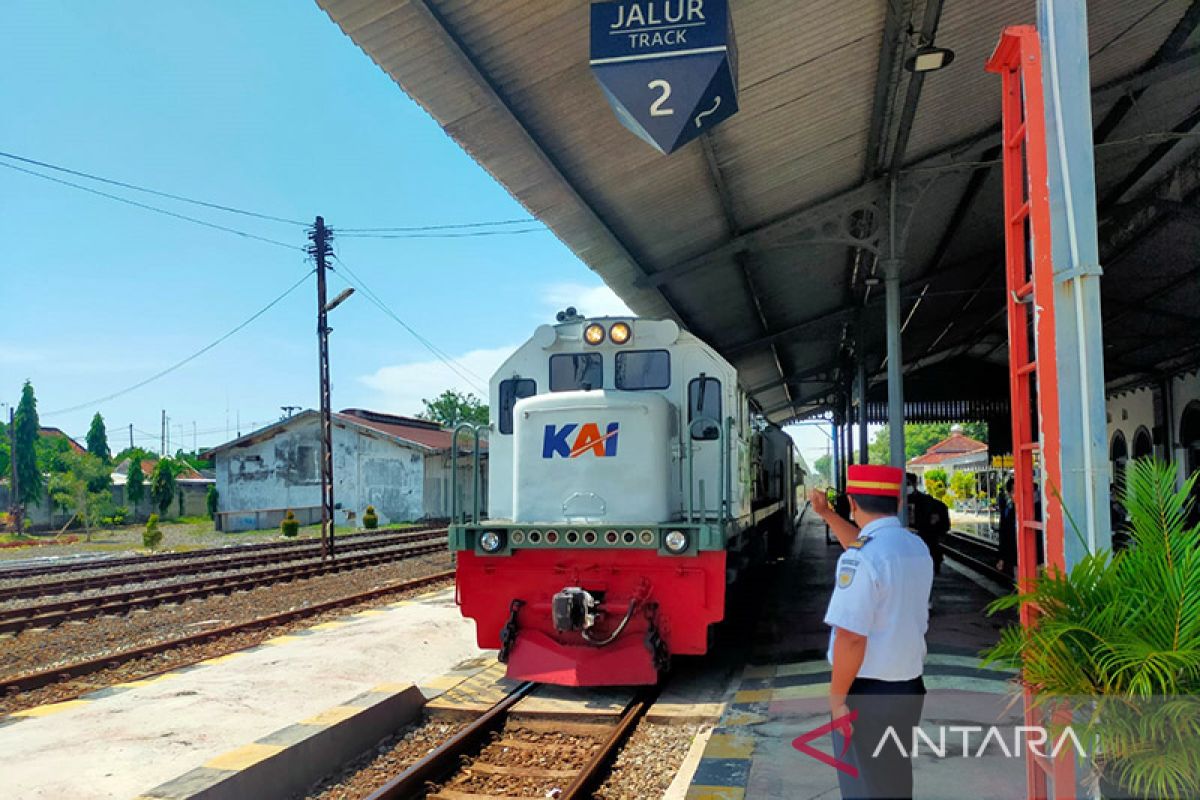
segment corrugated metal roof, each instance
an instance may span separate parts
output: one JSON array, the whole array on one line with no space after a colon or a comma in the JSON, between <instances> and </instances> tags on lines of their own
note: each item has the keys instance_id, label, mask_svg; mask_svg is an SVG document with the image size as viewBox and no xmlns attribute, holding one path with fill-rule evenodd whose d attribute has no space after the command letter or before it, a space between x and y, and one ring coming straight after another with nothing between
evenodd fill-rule
<instances>
[{"instance_id":1,"label":"corrugated metal roof","mask_svg":"<svg viewBox=\"0 0 1200 800\"><path fill-rule=\"evenodd\" d=\"M820 215L854 191L868 198L874 176L896 141L911 75L894 65L912 52L927 9L925 1L729 0L739 49L740 112L705 137L664 158L619 125L588 68L588 3L584 0L317 0L331 18L469 153L641 315L674 317L726 354L775 420L824 408L843 380L847 346L865 351L872 376L879 377L883 347L881 291L864 285L875 258L867 251L856 266L848 244L820 242L846 211ZM999 80L982 69L1004 26L1035 21L1034 1L943 0L935 41L957 53L952 66L925 78L903 158L905 186L932 177L913 212L904 274L906 370L961 357L1004 362L999 186L995 147L999 113ZM1140 311L1127 298L1144 297L1137 273L1159 269L1163 249L1192 271L1196 259L1172 243L1189 240L1172 225L1132 212L1131 204L1164 195L1159 186L1174 179L1177 199L1187 201L1200 183L1196 138L1152 139L1179 128L1198 107L1194 70L1142 87L1137 74L1190 51L1200 15L1196 2L1093 0L1088 5L1094 87L1109 87L1095 98L1095 123L1108 128L1097 152L1097 178L1105 242L1105 311L1151 325L1161 343L1185 334L1186 311L1169 318ZM1107 374L1119 380L1179 351L1141 343L1128 364L1110 357ZM864 326L855 339L845 329L865 301ZM1129 237L1155 237L1158 245L1123 246ZM1109 335L1122 348L1134 347L1120 330ZM1160 217L1180 212L1159 202ZM1163 269L1159 286L1179 277Z\"/></svg>"}]
</instances>

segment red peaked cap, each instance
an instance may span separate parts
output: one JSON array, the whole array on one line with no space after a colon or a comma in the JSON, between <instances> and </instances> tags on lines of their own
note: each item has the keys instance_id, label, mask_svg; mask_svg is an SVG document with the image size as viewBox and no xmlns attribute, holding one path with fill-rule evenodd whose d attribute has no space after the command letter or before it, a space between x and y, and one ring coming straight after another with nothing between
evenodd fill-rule
<instances>
[{"instance_id":1,"label":"red peaked cap","mask_svg":"<svg viewBox=\"0 0 1200 800\"><path fill-rule=\"evenodd\" d=\"M848 494L887 496L899 498L905 481L904 471L900 468L883 465L850 465L848 469L846 490Z\"/></svg>"}]
</instances>

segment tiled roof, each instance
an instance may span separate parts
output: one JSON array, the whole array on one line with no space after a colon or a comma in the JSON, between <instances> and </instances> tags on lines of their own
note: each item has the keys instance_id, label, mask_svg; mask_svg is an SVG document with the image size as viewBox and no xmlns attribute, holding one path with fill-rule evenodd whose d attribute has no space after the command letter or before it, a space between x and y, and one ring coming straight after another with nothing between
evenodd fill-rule
<instances>
[{"instance_id":1,"label":"tiled roof","mask_svg":"<svg viewBox=\"0 0 1200 800\"><path fill-rule=\"evenodd\" d=\"M55 427L46 427L44 426L39 428L39 436L47 438L56 438L60 437L66 439L72 451L78 454L86 453L86 449L60 429Z\"/></svg>"},{"instance_id":2,"label":"tiled roof","mask_svg":"<svg viewBox=\"0 0 1200 800\"><path fill-rule=\"evenodd\" d=\"M963 434L956 432L946 439L934 445L924 454L909 460L908 465L927 465L940 463L960 457L980 453L987 453L987 445Z\"/></svg>"}]
</instances>

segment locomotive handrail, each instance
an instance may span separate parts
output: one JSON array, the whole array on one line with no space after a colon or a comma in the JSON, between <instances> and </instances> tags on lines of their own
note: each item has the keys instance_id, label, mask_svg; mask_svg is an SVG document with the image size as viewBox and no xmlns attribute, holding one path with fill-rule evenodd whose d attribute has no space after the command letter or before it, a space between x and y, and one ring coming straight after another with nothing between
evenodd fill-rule
<instances>
[{"instance_id":1,"label":"locomotive handrail","mask_svg":"<svg viewBox=\"0 0 1200 800\"><path fill-rule=\"evenodd\" d=\"M717 432L716 442L720 445L726 444L721 448L719 462L719 499L717 509L718 521L723 522L723 510L726 500L724 496L727 490L729 459L725 426L712 417L702 416L694 419L687 427L687 437L684 453L688 463L687 522L695 522L695 485L694 466L695 460L693 432L698 423L710 422ZM706 518L707 508L701 510L702 518Z\"/></svg>"},{"instance_id":2,"label":"locomotive handrail","mask_svg":"<svg viewBox=\"0 0 1200 800\"><path fill-rule=\"evenodd\" d=\"M458 459L458 443L461 432L466 429L472 433L473 445L473 464L472 479L473 493L472 522L477 525L480 520L481 490L480 449L480 435L482 431L491 429L489 425L475 425L469 422L459 423L453 430L451 448L451 523L456 524L460 521L459 514L458 473L457 467Z\"/></svg>"}]
</instances>

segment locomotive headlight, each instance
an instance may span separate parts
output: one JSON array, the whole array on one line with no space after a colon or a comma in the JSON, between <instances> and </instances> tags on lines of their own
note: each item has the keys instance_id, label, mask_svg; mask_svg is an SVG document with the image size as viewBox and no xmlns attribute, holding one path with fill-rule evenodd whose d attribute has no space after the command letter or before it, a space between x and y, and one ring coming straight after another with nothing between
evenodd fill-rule
<instances>
[{"instance_id":1,"label":"locomotive headlight","mask_svg":"<svg viewBox=\"0 0 1200 800\"><path fill-rule=\"evenodd\" d=\"M591 323L585 329L584 334L584 338L587 343L593 345L598 345L604 342L605 336L605 330L603 326L598 323Z\"/></svg>"},{"instance_id":2,"label":"locomotive headlight","mask_svg":"<svg viewBox=\"0 0 1200 800\"><path fill-rule=\"evenodd\" d=\"M501 536L497 532L491 531L484 531L479 538L479 544L481 549L486 552L491 553L497 552L501 547L503 543Z\"/></svg>"},{"instance_id":3,"label":"locomotive headlight","mask_svg":"<svg viewBox=\"0 0 1200 800\"><path fill-rule=\"evenodd\" d=\"M628 323L618 322L611 326L609 333L610 338L613 343L618 345L622 345L628 342L631 337L631 329Z\"/></svg>"},{"instance_id":4,"label":"locomotive headlight","mask_svg":"<svg viewBox=\"0 0 1200 800\"><path fill-rule=\"evenodd\" d=\"M674 530L667 533L664 538L664 545L667 550L674 554L679 554L683 552L687 549L689 543L687 534L682 531Z\"/></svg>"}]
</instances>

